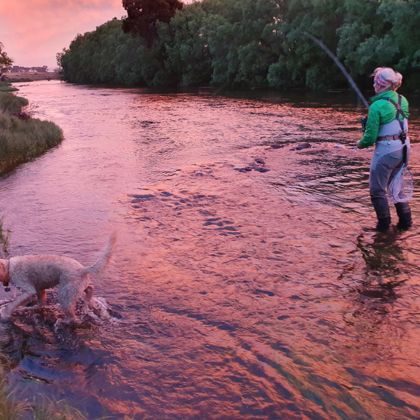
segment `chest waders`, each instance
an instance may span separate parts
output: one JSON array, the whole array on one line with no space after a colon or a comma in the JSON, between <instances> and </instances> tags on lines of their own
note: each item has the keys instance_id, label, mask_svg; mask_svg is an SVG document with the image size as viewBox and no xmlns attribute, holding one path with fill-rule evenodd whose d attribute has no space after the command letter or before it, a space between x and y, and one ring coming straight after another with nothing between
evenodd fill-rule
<instances>
[{"instance_id":1,"label":"chest waders","mask_svg":"<svg viewBox=\"0 0 420 420\"><path fill-rule=\"evenodd\" d=\"M402 98L398 94L398 103L389 98L383 98L395 106L397 111L396 118L393 122L386 124L381 127L379 136L377 140L375 151L371 166L371 197L378 219L377 231L386 231L391 223L387 197L387 193L394 203L399 219L397 227L401 229L408 229L412 225L411 216L411 211L408 202L410 195L410 191L406 191L412 184L404 182L404 176L407 178L406 174L410 175L407 168L409 141L407 135L407 117L401 108L401 102ZM392 135L387 129L391 128ZM400 134L393 134L398 130Z\"/></svg>"},{"instance_id":2,"label":"chest waders","mask_svg":"<svg viewBox=\"0 0 420 420\"><path fill-rule=\"evenodd\" d=\"M397 103L393 100L390 98L386 98L387 101L391 103L395 107L397 111L396 116L396 120L398 121L401 130L399 134L399 138L401 141L403 145L403 159L402 161L403 165L407 165L407 146L406 142L407 138L407 133L404 126L404 119L408 119L406 115L404 113L401 107L401 103L402 99L401 95L398 95L398 103Z\"/></svg>"}]
</instances>

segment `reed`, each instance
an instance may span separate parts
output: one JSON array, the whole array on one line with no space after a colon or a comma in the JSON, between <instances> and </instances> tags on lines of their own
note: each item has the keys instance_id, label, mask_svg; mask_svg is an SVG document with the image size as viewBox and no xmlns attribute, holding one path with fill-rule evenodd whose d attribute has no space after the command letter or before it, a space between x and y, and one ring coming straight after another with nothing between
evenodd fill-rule
<instances>
[{"instance_id":1,"label":"reed","mask_svg":"<svg viewBox=\"0 0 420 420\"><path fill-rule=\"evenodd\" d=\"M54 401L46 397L39 398L33 401L32 403L28 401L19 401L14 397L13 392L8 390L4 377L4 370L0 365L0 419L15 420L27 419L40 420L86 420L87 418L78 410L72 407L66 402L64 400Z\"/></svg>"},{"instance_id":2,"label":"reed","mask_svg":"<svg viewBox=\"0 0 420 420\"><path fill-rule=\"evenodd\" d=\"M0 384L0 418L10 420L32 419L35 420L86 420L87 418L78 410L72 407L64 401L53 401L45 398L40 402L35 402L31 404L27 401L18 401L13 398L13 393L7 391L7 388L3 381Z\"/></svg>"},{"instance_id":3,"label":"reed","mask_svg":"<svg viewBox=\"0 0 420 420\"><path fill-rule=\"evenodd\" d=\"M34 420L86 420L87 418L78 410L70 406L69 404L62 400L57 401L53 401L44 397L42 401L37 403L29 410L32 415Z\"/></svg>"},{"instance_id":4,"label":"reed","mask_svg":"<svg viewBox=\"0 0 420 420\"><path fill-rule=\"evenodd\" d=\"M16 420L21 419L24 413L30 407L24 402L18 402L13 399L12 393L8 392L4 379L1 379L0 380L0 419ZM4 377L4 373L0 366L0 374L2 378Z\"/></svg>"}]
</instances>

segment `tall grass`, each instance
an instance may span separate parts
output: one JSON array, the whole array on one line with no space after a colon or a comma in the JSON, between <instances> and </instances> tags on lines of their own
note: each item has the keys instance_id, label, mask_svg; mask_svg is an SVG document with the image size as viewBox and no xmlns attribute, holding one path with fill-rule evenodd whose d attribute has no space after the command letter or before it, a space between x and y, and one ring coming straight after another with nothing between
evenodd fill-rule
<instances>
[{"instance_id":1,"label":"tall grass","mask_svg":"<svg viewBox=\"0 0 420 420\"><path fill-rule=\"evenodd\" d=\"M25 401L17 401L13 396L13 392L8 392L4 381L0 381L0 419L11 420L33 419L34 420L86 420L87 418L78 410L70 406L64 401L54 401L44 398L40 401L32 403Z\"/></svg>"},{"instance_id":2,"label":"tall grass","mask_svg":"<svg viewBox=\"0 0 420 420\"><path fill-rule=\"evenodd\" d=\"M13 392L8 391L6 383L4 379L4 372L0 365L0 419L9 420L27 420L31 419L36 420L86 420L87 418L78 410L72 407L63 400L55 401L42 397L32 402L27 401L19 401L14 397Z\"/></svg>"},{"instance_id":3,"label":"tall grass","mask_svg":"<svg viewBox=\"0 0 420 420\"><path fill-rule=\"evenodd\" d=\"M18 89L14 87L9 83L5 82L0 82L0 92L10 92L17 91Z\"/></svg>"},{"instance_id":4,"label":"tall grass","mask_svg":"<svg viewBox=\"0 0 420 420\"><path fill-rule=\"evenodd\" d=\"M19 114L22 108L28 105L29 101L25 98L14 95L7 92L0 92L0 112L4 113L15 114Z\"/></svg>"},{"instance_id":5,"label":"tall grass","mask_svg":"<svg viewBox=\"0 0 420 420\"><path fill-rule=\"evenodd\" d=\"M67 403L63 400L55 401L45 398L43 398L41 402L37 402L27 410L31 413L32 418L35 420L87 420L87 418L78 410L72 407Z\"/></svg>"},{"instance_id":6,"label":"tall grass","mask_svg":"<svg viewBox=\"0 0 420 420\"><path fill-rule=\"evenodd\" d=\"M57 145L62 141L63 135L62 130L52 122L29 118L20 118L22 108L28 104L27 100L10 93L0 92L0 175L9 171L19 164L30 160L40 155L49 149Z\"/></svg>"},{"instance_id":7,"label":"tall grass","mask_svg":"<svg viewBox=\"0 0 420 420\"><path fill-rule=\"evenodd\" d=\"M18 402L14 400L12 394L8 392L3 378L0 381L0 418L10 420L17 420L21 419L24 413L28 407L26 403ZM3 372L0 367L0 373L3 377Z\"/></svg>"}]
</instances>

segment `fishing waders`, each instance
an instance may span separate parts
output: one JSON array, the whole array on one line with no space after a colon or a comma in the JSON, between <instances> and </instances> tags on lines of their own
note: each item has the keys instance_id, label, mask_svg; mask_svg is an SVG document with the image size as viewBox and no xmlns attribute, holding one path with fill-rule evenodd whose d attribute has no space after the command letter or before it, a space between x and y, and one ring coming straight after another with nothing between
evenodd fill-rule
<instances>
[{"instance_id":1,"label":"fishing waders","mask_svg":"<svg viewBox=\"0 0 420 420\"><path fill-rule=\"evenodd\" d=\"M388 202L389 186L394 177L400 176L404 177L404 170L400 170L407 167L408 158L407 135L403 123L398 117L406 118L401 108L401 96L399 95L398 104L389 98L386 99L394 105L397 110L396 120L398 121L401 130L399 135L386 135L378 138L370 169L370 190L371 200L377 216L378 221L375 229L383 233L389 229L391 222L390 212ZM408 198L401 201L394 200L395 206L399 221L397 225L398 229L405 230L410 228L412 224L411 211L408 202ZM402 178L400 185L402 190L404 181Z\"/></svg>"}]
</instances>

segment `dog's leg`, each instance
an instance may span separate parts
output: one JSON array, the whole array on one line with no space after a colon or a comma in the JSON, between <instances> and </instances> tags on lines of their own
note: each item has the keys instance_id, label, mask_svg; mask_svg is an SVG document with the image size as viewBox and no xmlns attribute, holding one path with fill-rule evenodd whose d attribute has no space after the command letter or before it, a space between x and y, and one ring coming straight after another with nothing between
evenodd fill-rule
<instances>
[{"instance_id":1,"label":"dog's leg","mask_svg":"<svg viewBox=\"0 0 420 420\"><path fill-rule=\"evenodd\" d=\"M46 304L46 291L44 290L41 290L37 291L38 302L39 306L42 306Z\"/></svg>"},{"instance_id":2,"label":"dog's leg","mask_svg":"<svg viewBox=\"0 0 420 420\"><path fill-rule=\"evenodd\" d=\"M85 297L87 301L91 300L91 299L93 295L93 288L92 286L88 286L84 291L85 293Z\"/></svg>"},{"instance_id":3,"label":"dog's leg","mask_svg":"<svg viewBox=\"0 0 420 420\"><path fill-rule=\"evenodd\" d=\"M73 323L77 324L77 318L75 313L76 303L79 296L79 290L74 286L76 286L74 282L68 282L63 286L59 286L58 291L58 299L61 306L65 313L65 320Z\"/></svg>"},{"instance_id":4,"label":"dog's leg","mask_svg":"<svg viewBox=\"0 0 420 420\"><path fill-rule=\"evenodd\" d=\"M89 307L91 306L91 302L93 295L93 286L89 286L83 291L85 292L85 296L84 301L86 306Z\"/></svg>"},{"instance_id":5,"label":"dog's leg","mask_svg":"<svg viewBox=\"0 0 420 420\"><path fill-rule=\"evenodd\" d=\"M1 315L1 320L5 321L9 320L12 314L17 307L26 303L30 301L34 297L35 293L31 293L27 292L20 296L13 302L12 302L5 307L3 312Z\"/></svg>"}]
</instances>

